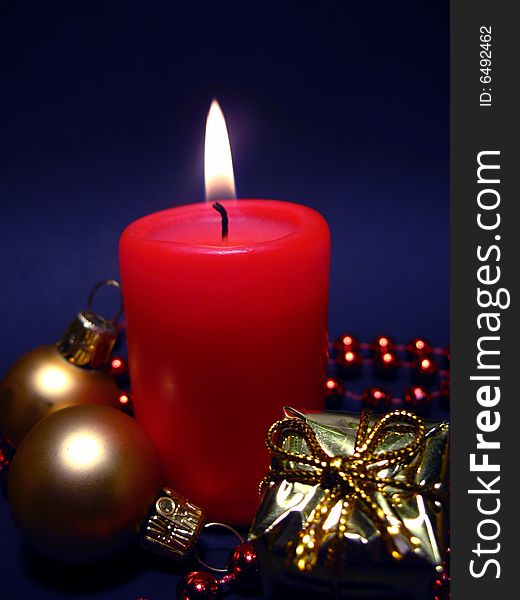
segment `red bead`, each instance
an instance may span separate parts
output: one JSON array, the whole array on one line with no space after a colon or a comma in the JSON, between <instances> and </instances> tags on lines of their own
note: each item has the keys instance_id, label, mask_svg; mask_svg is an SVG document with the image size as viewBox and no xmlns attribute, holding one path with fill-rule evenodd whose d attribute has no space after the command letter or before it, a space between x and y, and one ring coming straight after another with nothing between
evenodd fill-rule
<instances>
[{"instance_id":1,"label":"red bead","mask_svg":"<svg viewBox=\"0 0 520 600\"><path fill-rule=\"evenodd\" d=\"M361 353L347 348L346 350L337 352L336 357L336 362L341 375L345 377L353 377L359 375L361 366L363 361L363 357Z\"/></svg>"},{"instance_id":2,"label":"red bead","mask_svg":"<svg viewBox=\"0 0 520 600\"><path fill-rule=\"evenodd\" d=\"M405 407L413 412L425 414L430 407L432 399L431 393L423 387L416 385L406 387L404 398Z\"/></svg>"},{"instance_id":3,"label":"red bead","mask_svg":"<svg viewBox=\"0 0 520 600\"><path fill-rule=\"evenodd\" d=\"M410 356L415 357L427 356L431 354L433 350L432 345L428 341L423 338L413 338L406 346L406 350Z\"/></svg>"},{"instance_id":4,"label":"red bead","mask_svg":"<svg viewBox=\"0 0 520 600\"><path fill-rule=\"evenodd\" d=\"M359 340L354 336L348 333L345 333L338 337L336 341L336 349L345 351L347 349L356 351L359 350L360 346Z\"/></svg>"},{"instance_id":5,"label":"red bead","mask_svg":"<svg viewBox=\"0 0 520 600\"><path fill-rule=\"evenodd\" d=\"M390 393L382 388L376 387L371 387L364 392L362 397L363 407L375 410L386 410L390 406L392 401L392 397Z\"/></svg>"},{"instance_id":6,"label":"red bead","mask_svg":"<svg viewBox=\"0 0 520 600\"><path fill-rule=\"evenodd\" d=\"M178 600L214 600L220 597L221 589L218 580L210 573L199 571L189 572L179 583L176 590Z\"/></svg>"},{"instance_id":7,"label":"red bead","mask_svg":"<svg viewBox=\"0 0 520 600\"><path fill-rule=\"evenodd\" d=\"M257 555L251 542L244 542L237 545L228 559L227 568L231 576L230 581L231 585L249 594L260 590L261 586L260 581Z\"/></svg>"},{"instance_id":8,"label":"red bead","mask_svg":"<svg viewBox=\"0 0 520 600\"><path fill-rule=\"evenodd\" d=\"M9 466L10 461L4 453L0 447L0 474L4 474L7 470Z\"/></svg>"},{"instance_id":9,"label":"red bead","mask_svg":"<svg viewBox=\"0 0 520 600\"><path fill-rule=\"evenodd\" d=\"M438 366L436 362L432 358L425 356L418 358L414 365L414 378L417 382L428 383L432 383L438 371Z\"/></svg>"},{"instance_id":10,"label":"red bead","mask_svg":"<svg viewBox=\"0 0 520 600\"><path fill-rule=\"evenodd\" d=\"M110 374L116 377L127 374L127 364L124 358L120 357L112 357L110 364Z\"/></svg>"},{"instance_id":11,"label":"red bead","mask_svg":"<svg viewBox=\"0 0 520 600\"><path fill-rule=\"evenodd\" d=\"M451 553L451 549L449 546L446 548L445 555L445 559L442 564L443 564L444 573L445 571L449 576L450 572Z\"/></svg>"},{"instance_id":12,"label":"red bead","mask_svg":"<svg viewBox=\"0 0 520 600\"><path fill-rule=\"evenodd\" d=\"M122 391L119 395L118 400L119 407L122 411L131 416L133 416L133 407L132 398L130 393L126 391Z\"/></svg>"},{"instance_id":13,"label":"red bead","mask_svg":"<svg viewBox=\"0 0 520 600\"><path fill-rule=\"evenodd\" d=\"M397 375L398 369L400 362L395 352L389 351L385 351L376 354L374 358L374 367L376 376L383 379L394 379Z\"/></svg>"},{"instance_id":14,"label":"red bead","mask_svg":"<svg viewBox=\"0 0 520 600\"><path fill-rule=\"evenodd\" d=\"M127 392L123 392L119 395L119 399L118 400L120 405L122 406L126 406L130 404L131 403L131 399L129 394Z\"/></svg>"},{"instance_id":15,"label":"red bead","mask_svg":"<svg viewBox=\"0 0 520 600\"><path fill-rule=\"evenodd\" d=\"M14 450L6 443L5 443L0 438L0 481L4 479L8 471L11 460L14 454Z\"/></svg>"},{"instance_id":16,"label":"red bead","mask_svg":"<svg viewBox=\"0 0 520 600\"><path fill-rule=\"evenodd\" d=\"M342 396L344 391L343 386L340 380L336 377L328 377L325 381L325 398L333 400L336 400Z\"/></svg>"},{"instance_id":17,"label":"red bead","mask_svg":"<svg viewBox=\"0 0 520 600\"><path fill-rule=\"evenodd\" d=\"M395 350L395 344L390 337L385 335L382 335L375 338L372 343L372 348L375 353L382 352L386 352L390 351L391 352Z\"/></svg>"},{"instance_id":18,"label":"red bead","mask_svg":"<svg viewBox=\"0 0 520 600\"><path fill-rule=\"evenodd\" d=\"M12 458L14 454L14 450L8 446L0 437L0 495L6 495L7 493L6 487L10 463Z\"/></svg>"},{"instance_id":19,"label":"red bead","mask_svg":"<svg viewBox=\"0 0 520 600\"><path fill-rule=\"evenodd\" d=\"M450 575L444 571L438 575L434 581L433 586L433 600L448 600L450 597Z\"/></svg>"}]
</instances>

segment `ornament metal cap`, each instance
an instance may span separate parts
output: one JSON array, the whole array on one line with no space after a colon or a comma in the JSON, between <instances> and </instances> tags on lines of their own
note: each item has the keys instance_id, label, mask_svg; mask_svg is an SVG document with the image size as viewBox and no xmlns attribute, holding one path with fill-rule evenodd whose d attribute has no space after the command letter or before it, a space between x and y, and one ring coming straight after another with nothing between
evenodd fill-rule
<instances>
[{"instance_id":1,"label":"ornament metal cap","mask_svg":"<svg viewBox=\"0 0 520 600\"><path fill-rule=\"evenodd\" d=\"M98 368L108 363L119 332L117 321L122 311L122 305L113 319L105 319L93 311L92 307L94 296L99 289L104 286L110 286L120 290L120 283L115 280L104 280L96 285L92 290L88 300L88 309L79 313L71 323L60 340L56 344L58 350L69 362L81 367Z\"/></svg>"},{"instance_id":2,"label":"ornament metal cap","mask_svg":"<svg viewBox=\"0 0 520 600\"><path fill-rule=\"evenodd\" d=\"M193 549L204 522L204 515L201 509L169 487L164 487L155 503L151 516L147 519L142 531L141 542L144 548L153 552L174 560L181 560Z\"/></svg>"},{"instance_id":3,"label":"ornament metal cap","mask_svg":"<svg viewBox=\"0 0 520 600\"><path fill-rule=\"evenodd\" d=\"M75 318L57 344L58 351L70 362L81 367L87 366L94 368L98 368L108 363L111 354L118 335L118 325L112 321L106 321L94 313L88 312L81 312Z\"/></svg>"}]
</instances>

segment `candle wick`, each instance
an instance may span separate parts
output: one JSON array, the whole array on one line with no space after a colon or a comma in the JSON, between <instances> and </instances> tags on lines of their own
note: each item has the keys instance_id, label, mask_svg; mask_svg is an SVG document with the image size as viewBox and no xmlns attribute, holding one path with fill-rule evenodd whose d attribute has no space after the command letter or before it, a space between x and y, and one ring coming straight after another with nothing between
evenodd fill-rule
<instances>
[{"instance_id":1,"label":"candle wick","mask_svg":"<svg viewBox=\"0 0 520 600\"><path fill-rule=\"evenodd\" d=\"M228 227L229 221L227 212L223 205L216 201L212 206L221 216L222 230L222 241L226 240L228 236Z\"/></svg>"}]
</instances>

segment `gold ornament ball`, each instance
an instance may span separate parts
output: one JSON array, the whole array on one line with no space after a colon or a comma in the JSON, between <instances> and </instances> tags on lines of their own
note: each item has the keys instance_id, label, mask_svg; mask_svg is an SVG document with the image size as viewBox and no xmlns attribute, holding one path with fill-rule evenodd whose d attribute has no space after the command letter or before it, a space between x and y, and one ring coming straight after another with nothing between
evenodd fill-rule
<instances>
[{"instance_id":1,"label":"gold ornament ball","mask_svg":"<svg viewBox=\"0 0 520 600\"><path fill-rule=\"evenodd\" d=\"M18 448L10 468L8 479L8 496L14 521L26 541L40 552L54 559L78 562L101 560L116 553L130 543L137 535L163 483L159 459L151 442L133 419L115 408L86 404L63 409L41 420L28 434Z\"/></svg>"},{"instance_id":2,"label":"gold ornament ball","mask_svg":"<svg viewBox=\"0 0 520 600\"><path fill-rule=\"evenodd\" d=\"M16 448L34 425L42 418L57 410L70 406L83 403L94 403L106 405L117 406L118 388L113 378L104 370L78 367L67 360L55 346L47 345L30 351L15 362L0 383L0 431L8 443Z\"/></svg>"}]
</instances>

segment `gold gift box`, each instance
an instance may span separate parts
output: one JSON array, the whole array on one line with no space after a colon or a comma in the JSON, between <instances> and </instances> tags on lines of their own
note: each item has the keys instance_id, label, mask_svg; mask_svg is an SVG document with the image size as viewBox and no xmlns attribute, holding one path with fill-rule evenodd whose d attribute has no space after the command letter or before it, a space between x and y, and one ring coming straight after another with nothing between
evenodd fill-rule
<instances>
[{"instance_id":1,"label":"gold gift box","mask_svg":"<svg viewBox=\"0 0 520 600\"><path fill-rule=\"evenodd\" d=\"M274 459L265 481L262 501L249 533L259 557L264 590L268 598L313 598L390 598L426 600L432 598L432 584L441 571L446 550L447 506L445 483L448 467L448 422L426 422L406 411L394 411L382 417L331 412L304 415L293 409L285 409L287 418L274 424L266 436Z\"/></svg>"}]
</instances>

